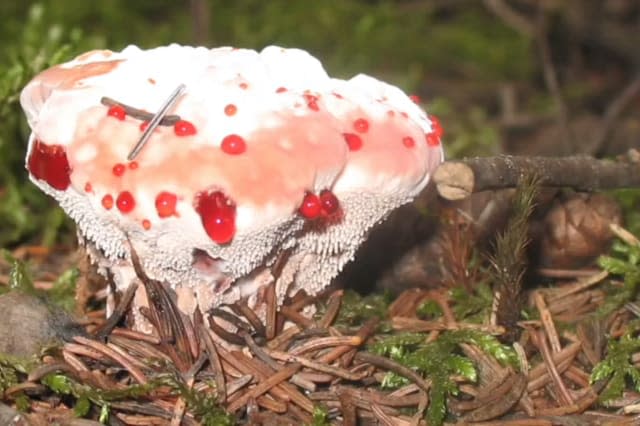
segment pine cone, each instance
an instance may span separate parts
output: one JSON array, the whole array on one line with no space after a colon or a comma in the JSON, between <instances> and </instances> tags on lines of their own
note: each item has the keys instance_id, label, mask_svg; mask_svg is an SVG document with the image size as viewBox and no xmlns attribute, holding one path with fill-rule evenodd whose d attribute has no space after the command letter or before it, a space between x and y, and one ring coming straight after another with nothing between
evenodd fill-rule
<instances>
[{"instance_id":1,"label":"pine cone","mask_svg":"<svg viewBox=\"0 0 640 426\"><path fill-rule=\"evenodd\" d=\"M549 211L544 220L544 230L541 243L541 266L560 268L574 268L583 266L607 250L612 238L609 223L621 224L621 210L616 201L606 195L578 193L556 203Z\"/></svg>"}]
</instances>

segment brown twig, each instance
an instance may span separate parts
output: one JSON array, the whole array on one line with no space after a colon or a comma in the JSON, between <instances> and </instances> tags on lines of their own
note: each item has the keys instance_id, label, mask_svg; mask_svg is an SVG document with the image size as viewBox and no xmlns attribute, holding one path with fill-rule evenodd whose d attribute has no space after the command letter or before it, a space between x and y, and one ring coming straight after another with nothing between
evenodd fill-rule
<instances>
[{"instance_id":1,"label":"brown twig","mask_svg":"<svg viewBox=\"0 0 640 426\"><path fill-rule=\"evenodd\" d=\"M534 34L542 67L544 80L548 90L557 106L557 115L558 123L562 131L564 142L565 152L572 152L573 141L573 137L569 124L569 117L568 108L561 90L556 68L553 62L552 54L549 40L546 11L544 9L543 5L539 4L538 9L536 23L534 30Z\"/></svg>"},{"instance_id":2,"label":"brown twig","mask_svg":"<svg viewBox=\"0 0 640 426\"><path fill-rule=\"evenodd\" d=\"M506 24L520 33L530 37L533 37L535 33L535 27L527 18L515 10L507 3L502 0L484 0L485 7L501 19Z\"/></svg>"},{"instance_id":3,"label":"brown twig","mask_svg":"<svg viewBox=\"0 0 640 426\"><path fill-rule=\"evenodd\" d=\"M233 310L235 314L244 316L247 320L253 327L257 335L261 337L266 337L266 330L264 325L262 321L254 311L248 307L246 300L241 300L229 306L229 308Z\"/></svg>"},{"instance_id":4,"label":"brown twig","mask_svg":"<svg viewBox=\"0 0 640 426\"><path fill-rule=\"evenodd\" d=\"M126 314L138 288L138 282L134 280L125 291L120 301L109 318L94 331L94 335L96 339L102 340L106 338L122 319Z\"/></svg>"},{"instance_id":5,"label":"brown twig","mask_svg":"<svg viewBox=\"0 0 640 426\"><path fill-rule=\"evenodd\" d=\"M516 187L524 175L535 175L539 177L539 185L550 187L569 187L579 191L590 191L607 189L640 187L640 167L636 164L597 159L585 156L554 157L502 156L469 158L459 161L444 162L435 172L434 181L441 197L450 200L461 200L476 192Z\"/></svg>"},{"instance_id":6,"label":"brown twig","mask_svg":"<svg viewBox=\"0 0 640 426\"><path fill-rule=\"evenodd\" d=\"M540 330L532 333L533 340L540 351L544 361L544 363L550 376L558 391L560 398L562 399L563 405L570 405L574 403L574 400L566 387L556 367L550 350L549 349L544 332Z\"/></svg>"},{"instance_id":7,"label":"brown twig","mask_svg":"<svg viewBox=\"0 0 640 426\"><path fill-rule=\"evenodd\" d=\"M116 351L110 347L97 341L85 338L81 336L77 336L73 339L80 344L88 346L88 347L105 355L124 367L140 384L147 384L147 379L143 372L139 368L140 363L128 354L127 354L122 351Z\"/></svg>"},{"instance_id":8,"label":"brown twig","mask_svg":"<svg viewBox=\"0 0 640 426\"><path fill-rule=\"evenodd\" d=\"M209 362L214 373L214 377L216 384L217 399L223 403L227 400L227 391L225 380L225 376L223 371L222 364L215 345L209 333L204 326L201 326L200 331L200 337L204 344L204 347L209 359Z\"/></svg>"},{"instance_id":9,"label":"brown twig","mask_svg":"<svg viewBox=\"0 0 640 426\"><path fill-rule=\"evenodd\" d=\"M603 117L603 123L599 127L594 139L593 146L594 144L593 154L597 156L605 155L606 142L613 129L618 118L630 103L640 92L640 74L638 74L611 102L607 107Z\"/></svg>"},{"instance_id":10,"label":"brown twig","mask_svg":"<svg viewBox=\"0 0 640 426\"><path fill-rule=\"evenodd\" d=\"M144 121L150 121L154 116L154 114L143 110L126 105L111 98L107 97L101 97L101 103L106 106L119 106L123 107L127 114L137 119ZM172 126L181 119L179 115L167 115L161 120L159 125L168 126Z\"/></svg>"},{"instance_id":11,"label":"brown twig","mask_svg":"<svg viewBox=\"0 0 640 426\"><path fill-rule=\"evenodd\" d=\"M536 290L533 294L535 305L539 312L541 321L549 339L551 346L551 348L554 353L558 353L562 350L558 334L551 314L547 306L546 302L542 293Z\"/></svg>"},{"instance_id":12,"label":"brown twig","mask_svg":"<svg viewBox=\"0 0 640 426\"><path fill-rule=\"evenodd\" d=\"M366 352L357 352L356 357L359 361L366 362L375 366L383 368L405 377L409 379L424 391L428 393L430 388L430 384L414 371L409 368L387 358Z\"/></svg>"}]
</instances>

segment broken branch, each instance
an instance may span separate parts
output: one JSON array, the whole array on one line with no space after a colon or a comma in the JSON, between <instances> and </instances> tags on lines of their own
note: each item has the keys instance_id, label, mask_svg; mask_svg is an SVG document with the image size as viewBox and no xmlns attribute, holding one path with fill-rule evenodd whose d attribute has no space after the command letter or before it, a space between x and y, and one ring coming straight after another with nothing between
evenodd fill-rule
<instances>
[{"instance_id":1,"label":"broken branch","mask_svg":"<svg viewBox=\"0 0 640 426\"><path fill-rule=\"evenodd\" d=\"M589 191L620 188L640 187L640 168L637 164L621 161L601 160L585 156L553 157L532 157L503 155L494 157L479 157L443 163L434 173L434 179L439 195L448 200L461 200L476 192L516 187L524 175L537 175L541 186L556 187L569 187L579 191Z\"/></svg>"}]
</instances>

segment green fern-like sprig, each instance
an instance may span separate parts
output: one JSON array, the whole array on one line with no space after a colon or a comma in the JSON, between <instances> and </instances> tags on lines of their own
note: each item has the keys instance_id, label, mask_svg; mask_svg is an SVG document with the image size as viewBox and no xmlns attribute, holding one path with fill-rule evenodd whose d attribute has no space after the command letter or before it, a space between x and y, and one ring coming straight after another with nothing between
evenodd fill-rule
<instances>
[{"instance_id":1,"label":"green fern-like sprig","mask_svg":"<svg viewBox=\"0 0 640 426\"><path fill-rule=\"evenodd\" d=\"M503 364L516 365L517 361L516 355L512 348L502 344L494 337L476 330L456 330L441 334L437 340L427 343L425 334L415 333L404 333L390 336L374 344L371 348L373 352L390 358L421 373L432 382L429 394L430 403L425 417L429 425L441 425L447 413L446 404L447 395L457 395L458 387L451 377L456 376L463 377L470 382L475 382L477 378L476 368L472 361L459 353L459 345L464 343L473 344L499 361ZM383 382L384 387L398 387L408 383L406 379L393 373L388 373Z\"/></svg>"},{"instance_id":2,"label":"green fern-like sprig","mask_svg":"<svg viewBox=\"0 0 640 426\"><path fill-rule=\"evenodd\" d=\"M594 367L590 379L592 383L602 380L609 380L604 390L600 395L600 401L606 402L614 398L621 396L627 385L627 378L630 379L633 386L636 391L640 391L640 371L631 362L631 356L640 351L640 338L634 337L632 332L627 332L619 340L611 340L608 345L606 357ZM633 329L637 330L640 325L636 323Z\"/></svg>"}]
</instances>

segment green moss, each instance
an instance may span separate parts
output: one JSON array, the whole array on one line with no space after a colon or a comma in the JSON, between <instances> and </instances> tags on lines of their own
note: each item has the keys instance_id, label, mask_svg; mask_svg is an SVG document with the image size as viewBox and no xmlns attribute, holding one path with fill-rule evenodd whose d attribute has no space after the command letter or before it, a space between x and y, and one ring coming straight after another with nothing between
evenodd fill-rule
<instances>
[{"instance_id":1,"label":"green moss","mask_svg":"<svg viewBox=\"0 0 640 426\"><path fill-rule=\"evenodd\" d=\"M479 283L474 288L472 292L467 289L462 287L456 287L450 290L450 296L454 304L452 308L455 316L459 321L464 321L469 322L480 323L484 321L489 317L493 301L494 296L490 286L485 283Z\"/></svg>"},{"instance_id":2,"label":"green moss","mask_svg":"<svg viewBox=\"0 0 640 426\"><path fill-rule=\"evenodd\" d=\"M620 189L608 193L613 196L620 204L624 217L625 228L635 235L640 235L640 189Z\"/></svg>"},{"instance_id":3,"label":"green moss","mask_svg":"<svg viewBox=\"0 0 640 426\"><path fill-rule=\"evenodd\" d=\"M389 306L393 300L393 296L387 292L383 293L371 294L363 296L353 291L345 291L342 301L341 309L337 318L336 323L343 326L357 326L361 325L369 319L374 317L381 318L386 318Z\"/></svg>"},{"instance_id":4,"label":"green moss","mask_svg":"<svg viewBox=\"0 0 640 426\"><path fill-rule=\"evenodd\" d=\"M24 169L24 158L28 133L25 119L18 102L20 91L35 74L44 69L73 56L72 47L81 37L80 33L67 31L58 25L46 23L44 9L39 5L35 5L30 8L16 40L0 52L0 221L3 225L0 235L0 246L5 246L35 235L39 235L43 244L51 244L56 238L58 232L66 222L65 217L49 199L27 181Z\"/></svg>"},{"instance_id":5,"label":"green moss","mask_svg":"<svg viewBox=\"0 0 640 426\"><path fill-rule=\"evenodd\" d=\"M329 417L328 411L326 407L320 406L315 406L312 415L312 423L306 426L330 426L331 424Z\"/></svg>"},{"instance_id":6,"label":"green moss","mask_svg":"<svg viewBox=\"0 0 640 426\"><path fill-rule=\"evenodd\" d=\"M177 375L168 373L157 376L144 385L134 384L115 390L105 390L93 388L89 385L83 384L62 373L47 374L42 380L42 384L55 393L75 397L74 410L76 415L82 417L88 414L92 405L97 405L101 411L100 417L103 422L110 416L110 404L117 401L132 400L138 400L150 397L153 391L161 386L169 387L177 395L181 396L186 402L188 411L202 424L208 426L230 426L236 424L234 417L226 413L219 405L214 395L197 391L186 385Z\"/></svg>"},{"instance_id":7,"label":"green moss","mask_svg":"<svg viewBox=\"0 0 640 426\"><path fill-rule=\"evenodd\" d=\"M46 293L50 300L57 306L69 312L72 312L75 306L76 284L80 274L79 270L74 267L63 272L56 280L53 284L53 287L49 290Z\"/></svg>"},{"instance_id":8,"label":"green moss","mask_svg":"<svg viewBox=\"0 0 640 426\"><path fill-rule=\"evenodd\" d=\"M623 284L622 288L610 288L604 304L598 309L597 313L602 316L607 316L626 303L636 298L640 287L640 246L627 244L621 241L615 240L612 246L610 256L601 256L598 260L599 266L611 274L622 276Z\"/></svg>"},{"instance_id":9,"label":"green moss","mask_svg":"<svg viewBox=\"0 0 640 426\"><path fill-rule=\"evenodd\" d=\"M0 288L0 291L4 293L8 291L19 291L30 294L35 294L36 292L31 275L27 267L26 263L14 258L7 250L0 250L0 254L4 257L7 262L11 264L11 268L9 274L9 279L8 286Z\"/></svg>"},{"instance_id":10,"label":"green moss","mask_svg":"<svg viewBox=\"0 0 640 426\"><path fill-rule=\"evenodd\" d=\"M197 391L187 385L179 378L175 375L164 375L161 379L162 383L170 387L186 401L187 408L202 425L209 426L231 426L236 424L235 418L231 415L225 412L223 408L219 405L214 395L203 392Z\"/></svg>"},{"instance_id":11,"label":"green moss","mask_svg":"<svg viewBox=\"0 0 640 426\"><path fill-rule=\"evenodd\" d=\"M429 394L430 403L425 417L429 425L441 425L447 412L446 405L446 399L448 395L454 395L458 393L458 388L451 376L462 376L472 383L478 379L476 369L472 361L461 354L459 344L468 343L475 345L505 365L517 366L517 357L514 350L510 347L503 345L494 337L475 330L457 330L442 333L436 341L426 343L426 335L417 333L405 333L387 337L374 344L370 348L373 352L390 358L421 373L427 378L431 380L431 388ZM382 383L383 387L394 388L408 384L408 380L393 373L388 373Z\"/></svg>"},{"instance_id":12,"label":"green moss","mask_svg":"<svg viewBox=\"0 0 640 426\"><path fill-rule=\"evenodd\" d=\"M12 257L8 251L4 250L0 250L0 254L12 265L9 275L9 285L5 287L0 287L0 292L17 291L37 296L45 299L52 304L69 312L73 311L75 304L76 283L79 276L79 271L76 267L68 269L64 272L55 280L51 289L46 291L36 289L33 284L33 280L26 263Z\"/></svg>"},{"instance_id":13,"label":"green moss","mask_svg":"<svg viewBox=\"0 0 640 426\"><path fill-rule=\"evenodd\" d=\"M606 402L614 398L620 397L626 388L628 378L636 392L640 391L640 371L631 362L631 356L640 350L640 338L632 336L640 327L640 323L635 322L635 326L629 325L629 331L623 335L620 339L609 341L606 357L594 367L591 376L591 383L602 380L609 380L604 390L600 395L600 401Z\"/></svg>"}]
</instances>

